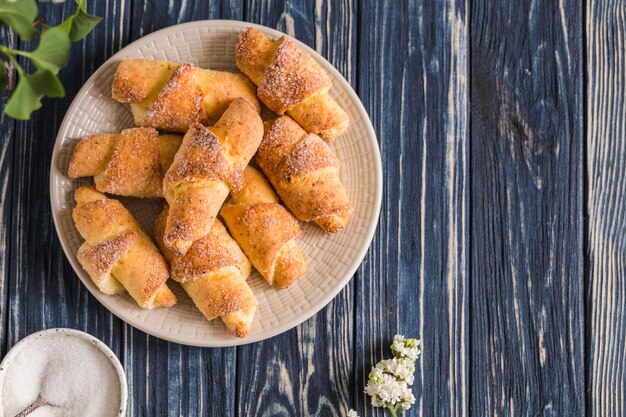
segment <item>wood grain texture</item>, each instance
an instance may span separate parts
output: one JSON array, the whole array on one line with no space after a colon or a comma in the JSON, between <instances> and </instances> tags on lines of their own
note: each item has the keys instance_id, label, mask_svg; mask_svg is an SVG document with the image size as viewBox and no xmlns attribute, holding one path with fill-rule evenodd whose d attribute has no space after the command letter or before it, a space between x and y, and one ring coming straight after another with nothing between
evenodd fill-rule
<instances>
[{"instance_id":1,"label":"wood grain texture","mask_svg":"<svg viewBox=\"0 0 626 417\"><path fill-rule=\"evenodd\" d=\"M10 347L29 334L49 327L71 327L86 331L103 340L124 361L125 357L121 337L124 325L93 298L79 280L69 265L56 236L50 212L49 193L49 171L50 157L58 127L72 99L89 75L97 69L113 52L118 50L127 40L123 34L128 23L128 3L110 0L90 4L90 12L104 17L104 21L84 42L73 44L71 52L71 65L59 74L66 89L66 99L56 100L43 99L44 109L34 113L30 122L17 122L12 145L14 149L12 170L7 178L10 183L8 201L12 202L11 217L2 224L11 224L12 230L8 253L11 257L2 267L9 270L8 300L3 306L7 308L8 319L3 330L7 332L7 346ZM64 4L39 3L40 14L48 24L57 24L74 10L74 5L68 2ZM33 41L19 46L24 49L33 49ZM121 28L120 32L107 30L107 26Z\"/></svg>"},{"instance_id":2,"label":"wood grain texture","mask_svg":"<svg viewBox=\"0 0 626 417\"><path fill-rule=\"evenodd\" d=\"M467 274L469 201L468 154L468 47L467 4L463 1L446 0L441 2L415 1L370 3L360 14L359 67L359 94L369 113L381 143L385 192L377 236L370 250L370 257L357 280L355 368L357 372L353 390L358 399L358 410L362 416L384 415L369 407L369 400L362 392L372 365L384 357L390 357L389 345L395 333L423 339L423 356L418 362L414 393L418 401L406 415L437 416L468 416L468 371L469 283Z\"/></svg>"},{"instance_id":3,"label":"wood grain texture","mask_svg":"<svg viewBox=\"0 0 626 417\"><path fill-rule=\"evenodd\" d=\"M118 336L122 327L121 322L116 319L93 298L81 284L66 260L55 233L50 212L49 197L49 169L50 157L58 127L73 97L89 75L125 42L120 32L107 30L105 26L124 28L128 18L124 15L125 3L117 1L107 1L90 8L90 12L106 17L104 21L85 42L74 44L71 50L72 64L61 72L60 76L66 90L66 100L44 100L45 109L34 113L30 122L17 122L13 144L14 149L13 164L10 175L12 208L10 222L13 229L9 248L10 258L8 267L10 271L7 328L9 346L23 337L42 328L66 326L87 330L103 340L117 353L122 354ZM39 14L51 25L59 23L74 10L74 4L39 3ZM33 41L19 45L24 50L34 49ZM29 63L25 68L32 70Z\"/></svg>"},{"instance_id":4,"label":"wood grain texture","mask_svg":"<svg viewBox=\"0 0 626 417\"><path fill-rule=\"evenodd\" d=\"M132 0L131 32L131 40L135 40L140 37L162 28L190 21L209 19L227 19L242 20L244 4L244 0L223 0L217 1L195 0L172 0L168 1Z\"/></svg>"},{"instance_id":5,"label":"wood grain texture","mask_svg":"<svg viewBox=\"0 0 626 417\"><path fill-rule=\"evenodd\" d=\"M583 16L583 0L399 0L369 1L361 0L100 0L88 2L90 11L106 19L84 42L73 45L71 65L60 74L68 92L65 99L44 101L44 108L27 123L0 118L0 357L22 337L47 327L72 327L89 332L107 343L122 360L130 382L129 416L343 416L352 407L362 416L389 415L371 407L363 391L371 365L390 354L388 346L395 333L422 339L424 353L418 364L414 391L418 401L406 416L622 416L626 411L626 291L625 200L626 194L626 159L624 90L626 11L623 0L587 0ZM80 86L111 55L138 37L177 23L211 18L246 20L277 28L312 46L338 68L360 95L378 135L383 160L384 190L380 223L370 250L354 279L325 309L295 329L252 346L224 349L190 348L156 339L119 321L88 293L68 264L56 237L49 209L48 176L51 151L60 122ZM74 10L73 1L62 3L40 2L40 15L52 25ZM583 142L583 62L587 62L587 140ZM16 44L16 39L0 28L0 43ZM583 194L583 158L589 185ZM585 274L583 258L587 241L589 258ZM588 213L587 236L583 227L583 209ZM0 109L7 98L0 94Z\"/></svg>"},{"instance_id":6,"label":"wood grain texture","mask_svg":"<svg viewBox=\"0 0 626 417\"><path fill-rule=\"evenodd\" d=\"M586 210L588 218L588 229L587 240L589 259L587 267L587 302L586 323L588 346L586 354L587 374L587 416L622 417L626 412L626 356L624 349L626 341L626 242L624 238L626 229L626 139L626 107L624 101L626 74L625 35L626 31L625 10L626 4L622 1L595 1L587 1L586 51L587 55L587 148L587 190Z\"/></svg>"},{"instance_id":7,"label":"wood grain texture","mask_svg":"<svg viewBox=\"0 0 626 417\"><path fill-rule=\"evenodd\" d=\"M582 5L580 1L476 1L471 2L471 31L471 288L471 407L473 416L584 416L584 370L582 204Z\"/></svg>"},{"instance_id":8,"label":"wood grain texture","mask_svg":"<svg viewBox=\"0 0 626 417\"><path fill-rule=\"evenodd\" d=\"M9 265L10 254L9 250L11 231L11 179L10 174L13 162L13 148L15 124L14 120L5 115L3 110L8 101L9 95L6 89L0 92L0 179L0 191L1 195L0 202L0 328L0 357L4 356L7 352L8 292L11 271ZM0 38L4 45L15 48L17 44L17 37L4 26L0 30ZM15 86L15 70L12 70L9 76L9 87ZM4 70L0 66L0 71Z\"/></svg>"},{"instance_id":9,"label":"wood grain texture","mask_svg":"<svg viewBox=\"0 0 626 417\"><path fill-rule=\"evenodd\" d=\"M354 288L351 282L327 307L297 328L271 339L238 349L237 364L237 416L344 416L352 405L350 384L353 374L352 335L354 310L352 302ZM247 1L244 20L276 28L302 41L315 49L328 59L353 84L355 77L356 43L356 7L350 0L332 1L303 1Z\"/></svg>"}]
</instances>

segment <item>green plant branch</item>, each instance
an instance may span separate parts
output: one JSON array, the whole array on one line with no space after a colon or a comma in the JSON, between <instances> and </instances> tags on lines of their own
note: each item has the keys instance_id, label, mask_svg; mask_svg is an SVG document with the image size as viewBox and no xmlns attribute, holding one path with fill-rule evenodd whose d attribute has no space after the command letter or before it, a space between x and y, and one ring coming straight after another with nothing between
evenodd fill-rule
<instances>
[{"instance_id":1,"label":"green plant branch","mask_svg":"<svg viewBox=\"0 0 626 417\"><path fill-rule=\"evenodd\" d=\"M19 55L31 58L31 54L30 52L18 50L10 48L7 48L7 50L5 54L18 55Z\"/></svg>"},{"instance_id":2,"label":"green plant branch","mask_svg":"<svg viewBox=\"0 0 626 417\"><path fill-rule=\"evenodd\" d=\"M32 112L41 107L41 99L45 97L62 97L66 94L57 74L68 63L71 42L81 40L91 32L102 18L86 13L86 0L75 0L77 7L74 13L57 26L40 25L41 21L36 18L38 12L35 0L20 0L16 2L8 0L0 0L0 26L7 25L16 32L23 41L39 34L39 41L36 48L30 52L11 48L5 45L0 45L0 52L15 68L19 77L17 84L4 110L6 114L16 119L23 120L29 119ZM15 57L22 56L30 60L36 69L33 73L28 73L21 67ZM0 91L8 84L7 67L3 64L0 68Z\"/></svg>"},{"instance_id":3,"label":"green plant branch","mask_svg":"<svg viewBox=\"0 0 626 417\"><path fill-rule=\"evenodd\" d=\"M24 76L24 70L16 59L16 55L20 55L27 56L25 52L13 49L9 47L3 46L5 45L0 45L0 50L8 59L12 65L16 70L20 76Z\"/></svg>"}]
</instances>

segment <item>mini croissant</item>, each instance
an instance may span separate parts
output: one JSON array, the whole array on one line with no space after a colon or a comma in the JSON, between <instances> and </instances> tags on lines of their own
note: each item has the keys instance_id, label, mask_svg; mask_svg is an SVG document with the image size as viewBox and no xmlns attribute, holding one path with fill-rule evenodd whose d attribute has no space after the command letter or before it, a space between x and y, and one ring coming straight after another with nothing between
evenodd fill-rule
<instances>
[{"instance_id":1,"label":"mini croissant","mask_svg":"<svg viewBox=\"0 0 626 417\"><path fill-rule=\"evenodd\" d=\"M273 42L257 29L249 28L240 34L236 52L236 63L239 69L251 79L258 87L257 92L260 100L273 111L279 114L287 113L308 132L316 134L331 142L345 131L349 123L349 115L327 94L333 83L325 72L310 55L297 46L293 40L284 36Z\"/></svg>"},{"instance_id":2,"label":"mini croissant","mask_svg":"<svg viewBox=\"0 0 626 417\"><path fill-rule=\"evenodd\" d=\"M161 254L130 213L119 201L108 198L91 187L79 187L75 193L76 206L73 211L72 217L79 232L85 241L78 250L77 259L101 291L107 294L118 294L127 291L140 307L149 309L163 307L170 307L176 303L176 297L166 284L169 274L167 265Z\"/></svg>"},{"instance_id":3,"label":"mini croissant","mask_svg":"<svg viewBox=\"0 0 626 417\"><path fill-rule=\"evenodd\" d=\"M201 312L210 321L219 316L236 337L244 337L249 333L258 302L246 281L251 271L250 263L237 244L230 236L220 221L216 220L206 236L194 242L185 255L176 255L164 245L163 240L168 209L166 206L157 220L154 228L155 238L163 253L170 263L172 278L179 282Z\"/></svg>"},{"instance_id":4,"label":"mini croissant","mask_svg":"<svg viewBox=\"0 0 626 417\"><path fill-rule=\"evenodd\" d=\"M263 137L263 126L260 116L245 99L239 98L234 100L227 110L214 126L210 128L197 124L192 126L184 137L182 145L164 178L164 195L170 207L164 238L165 245L171 250L179 254L185 254L192 243L208 234L221 207L231 189L241 188L243 170L255 153Z\"/></svg>"},{"instance_id":5,"label":"mini croissant","mask_svg":"<svg viewBox=\"0 0 626 417\"><path fill-rule=\"evenodd\" d=\"M231 234L256 268L270 285L286 288L307 271L306 263L295 239L301 235L301 230L297 220L279 203L276 195L261 173L249 165L244 171L243 187L239 190L231 192L232 198L222 209L220 213Z\"/></svg>"},{"instance_id":6,"label":"mini croissant","mask_svg":"<svg viewBox=\"0 0 626 417\"><path fill-rule=\"evenodd\" d=\"M230 72L202 69L188 63L180 64L172 62L134 58L121 61L116 71L112 86L112 98L123 103L129 103L136 125L176 132L186 132L190 126L197 123L204 124L218 119L236 97L243 97L260 113L260 106L253 86L244 75Z\"/></svg>"},{"instance_id":7,"label":"mini croissant","mask_svg":"<svg viewBox=\"0 0 626 417\"><path fill-rule=\"evenodd\" d=\"M163 197L162 186L163 178L172 161L182 141L182 137L174 135L159 135L155 129L149 128L132 128L124 130L118 134L101 134L84 137L75 148L68 169L68 177L72 179L89 176L94 176L95 187L98 191L125 196L148 198Z\"/></svg>"},{"instance_id":8,"label":"mini croissant","mask_svg":"<svg viewBox=\"0 0 626 417\"><path fill-rule=\"evenodd\" d=\"M343 228L349 221L352 211L352 206L339 177L339 161L329 145L316 135L308 134L290 117L284 116L265 124L265 134L256 157L257 162L272 184L285 205L297 219L304 221L314 221L328 233L333 233Z\"/></svg>"}]
</instances>

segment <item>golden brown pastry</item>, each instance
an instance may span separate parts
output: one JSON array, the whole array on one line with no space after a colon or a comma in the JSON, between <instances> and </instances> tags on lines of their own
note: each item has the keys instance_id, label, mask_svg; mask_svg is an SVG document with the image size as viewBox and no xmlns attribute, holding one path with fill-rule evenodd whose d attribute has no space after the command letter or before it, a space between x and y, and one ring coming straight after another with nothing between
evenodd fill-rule
<instances>
[{"instance_id":1,"label":"golden brown pastry","mask_svg":"<svg viewBox=\"0 0 626 417\"><path fill-rule=\"evenodd\" d=\"M264 137L256 157L257 162L272 184L285 205L297 219L304 221L314 221L328 233L333 233L343 228L349 220L352 212L352 206L339 177L339 161L333 151L319 136L307 133L290 117L284 116L272 121L266 122Z\"/></svg>"},{"instance_id":2,"label":"golden brown pastry","mask_svg":"<svg viewBox=\"0 0 626 417\"><path fill-rule=\"evenodd\" d=\"M76 206L72 215L77 229L85 241L78 250L77 257L81 264L101 291L107 294L118 294L127 291L140 307L149 309L163 307L170 307L176 304L176 298L165 282L169 276L167 264L157 249L127 209L117 200L109 199L103 194L91 187L79 187L75 193Z\"/></svg>"},{"instance_id":3,"label":"golden brown pastry","mask_svg":"<svg viewBox=\"0 0 626 417\"><path fill-rule=\"evenodd\" d=\"M243 187L239 190L230 192L232 197L229 203L222 208L220 213L232 236L255 267L270 285L286 288L307 271L306 263L295 239L301 235L301 230L298 222L278 201L277 197L269 184L260 172L249 165L244 171Z\"/></svg>"},{"instance_id":4,"label":"golden brown pastry","mask_svg":"<svg viewBox=\"0 0 626 417\"><path fill-rule=\"evenodd\" d=\"M241 33L236 51L236 61L238 68L252 80L258 87L257 91L259 98L265 105L278 114L282 114L286 112L308 132L316 134L331 142L343 133L348 128L349 120L347 113L327 94L333 83L325 72L310 55L298 47L293 40L284 36L273 42L257 29L249 28Z\"/></svg>"},{"instance_id":5,"label":"golden brown pastry","mask_svg":"<svg viewBox=\"0 0 626 417\"><path fill-rule=\"evenodd\" d=\"M177 255L170 251L163 243L168 208L166 206L154 225L154 231L157 242L170 263L172 278L179 282L205 317L210 321L219 316L236 337L244 337L249 333L258 302L246 281L251 271L251 266L247 258L219 220L215 220L212 228L206 236L194 242L185 255Z\"/></svg>"},{"instance_id":6,"label":"golden brown pastry","mask_svg":"<svg viewBox=\"0 0 626 417\"><path fill-rule=\"evenodd\" d=\"M95 187L98 191L125 196L149 198L163 197L162 187L164 175L171 163L182 141L182 137L175 135L159 135L155 129L149 128L133 128L124 130L118 134L101 134L84 137L75 148L68 169L68 178L77 178L89 176L94 176Z\"/></svg>"},{"instance_id":7,"label":"golden brown pastry","mask_svg":"<svg viewBox=\"0 0 626 417\"><path fill-rule=\"evenodd\" d=\"M224 112L235 98L243 96L260 113L260 107L254 87L244 75L225 71L217 71L198 68L191 64L178 64L174 62L132 58L121 61L116 71L112 86L112 98L123 103L129 103L136 125L177 132L186 132L191 125L196 123L205 124L210 121L216 121Z\"/></svg>"},{"instance_id":8,"label":"golden brown pastry","mask_svg":"<svg viewBox=\"0 0 626 417\"><path fill-rule=\"evenodd\" d=\"M209 232L220 209L231 189L240 189L242 181L242 172L256 151L263 137L263 126L260 116L245 99L239 98L234 100L225 113L213 127L207 128L198 124L192 126L184 137L182 145L164 179L164 195L170 207L164 238L167 247L179 254L185 254L193 242L203 237Z\"/></svg>"}]
</instances>

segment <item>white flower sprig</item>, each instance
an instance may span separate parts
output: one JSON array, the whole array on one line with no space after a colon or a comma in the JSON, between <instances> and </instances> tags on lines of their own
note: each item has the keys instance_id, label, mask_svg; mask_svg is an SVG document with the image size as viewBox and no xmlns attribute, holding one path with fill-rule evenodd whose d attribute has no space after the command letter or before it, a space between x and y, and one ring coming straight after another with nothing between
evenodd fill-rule
<instances>
[{"instance_id":1,"label":"white flower sprig","mask_svg":"<svg viewBox=\"0 0 626 417\"><path fill-rule=\"evenodd\" d=\"M403 359L407 358L414 362L418 358L421 353L421 341L414 339L406 339L401 335L396 335L392 344L391 349L394 357Z\"/></svg>"},{"instance_id":2,"label":"white flower sprig","mask_svg":"<svg viewBox=\"0 0 626 417\"><path fill-rule=\"evenodd\" d=\"M415 397L410 389L414 381L415 362L421 353L421 344L419 340L413 339L406 339L400 335L395 335L391 348L394 358L381 361L375 365L369 375L368 383L365 388L365 393L372 397L371 402L374 407L385 407L389 409L393 417L397 417L398 411L404 414L415 402ZM357 417L356 411L350 410L347 417Z\"/></svg>"}]
</instances>

